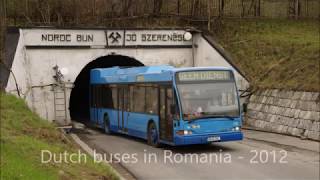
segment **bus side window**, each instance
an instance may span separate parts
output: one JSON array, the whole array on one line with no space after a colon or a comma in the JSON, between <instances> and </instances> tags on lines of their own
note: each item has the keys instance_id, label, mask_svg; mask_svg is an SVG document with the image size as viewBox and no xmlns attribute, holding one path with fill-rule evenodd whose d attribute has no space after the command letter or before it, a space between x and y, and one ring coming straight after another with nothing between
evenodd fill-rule
<instances>
[{"instance_id":1,"label":"bus side window","mask_svg":"<svg viewBox=\"0 0 320 180\"><path fill-rule=\"evenodd\" d=\"M102 104L102 85L101 85L97 86L98 95L97 98L97 104L98 108L102 108L103 107Z\"/></svg>"},{"instance_id":2,"label":"bus side window","mask_svg":"<svg viewBox=\"0 0 320 180\"><path fill-rule=\"evenodd\" d=\"M112 101L110 101L112 97L111 92L112 94L111 90L112 91L110 87L108 86L110 85L102 85L101 88L101 97L102 107L107 108L112 108Z\"/></svg>"},{"instance_id":3,"label":"bus side window","mask_svg":"<svg viewBox=\"0 0 320 180\"><path fill-rule=\"evenodd\" d=\"M150 87L146 87L146 113L153 114L158 114L158 88L155 86L148 86Z\"/></svg>"},{"instance_id":4,"label":"bus side window","mask_svg":"<svg viewBox=\"0 0 320 180\"><path fill-rule=\"evenodd\" d=\"M176 92L174 89L173 98L174 96L173 103L175 107L175 113L173 117L175 120L179 120L180 118L180 113L179 109L178 102L176 94Z\"/></svg>"},{"instance_id":5,"label":"bus side window","mask_svg":"<svg viewBox=\"0 0 320 180\"><path fill-rule=\"evenodd\" d=\"M135 98L133 93L134 91L134 87L135 86L131 85L129 87L129 100L130 98L129 103L130 103L128 107L129 107L129 111L132 112L133 112L134 108L134 100Z\"/></svg>"},{"instance_id":6,"label":"bus side window","mask_svg":"<svg viewBox=\"0 0 320 180\"><path fill-rule=\"evenodd\" d=\"M123 89L120 85L117 90L118 90L118 110L123 110Z\"/></svg>"},{"instance_id":7,"label":"bus side window","mask_svg":"<svg viewBox=\"0 0 320 180\"><path fill-rule=\"evenodd\" d=\"M166 101L167 105L166 103L167 108L165 109L167 109L166 112L166 117L169 118L167 119L171 121L173 120L173 116L170 111L170 109L171 105L175 104L173 102L173 93L172 88L167 88L166 95Z\"/></svg>"},{"instance_id":8,"label":"bus side window","mask_svg":"<svg viewBox=\"0 0 320 180\"><path fill-rule=\"evenodd\" d=\"M118 105L117 107L118 103L118 95L117 86L116 85L111 87L112 91L112 98L113 104L112 102L113 106L112 108L114 109L118 109Z\"/></svg>"},{"instance_id":9,"label":"bus side window","mask_svg":"<svg viewBox=\"0 0 320 180\"><path fill-rule=\"evenodd\" d=\"M133 94L134 98L134 102L132 103L134 103L133 108L134 108L133 111L136 112L144 113L145 111L145 87L141 85L135 85L133 90L134 90Z\"/></svg>"},{"instance_id":10,"label":"bus side window","mask_svg":"<svg viewBox=\"0 0 320 180\"><path fill-rule=\"evenodd\" d=\"M180 119L179 116L179 109L177 103L178 105L175 93L172 89L173 88L168 88L167 91L166 95L167 97L166 96L167 102L166 100L167 104L167 118L168 116L171 120L176 119L176 120ZM171 114L171 109L170 109L173 105L175 109L175 110L174 114Z\"/></svg>"},{"instance_id":11,"label":"bus side window","mask_svg":"<svg viewBox=\"0 0 320 180\"><path fill-rule=\"evenodd\" d=\"M98 105L99 96L98 89L98 85L95 85L94 90L94 107L96 108L100 107Z\"/></svg>"},{"instance_id":12,"label":"bus side window","mask_svg":"<svg viewBox=\"0 0 320 180\"><path fill-rule=\"evenodd\" d=\"M160 91L159 100L161 102L159 102L161 106L159 108L159 114L161 118L165 118L166 115L165 108L166 110L165 105L165 88L161 87L159 93Z\"/></svg>"},{"instance_id":13,"label":"bus side window","mask_svg":"<svg viewBox=\"0 0 320 180\"><path fill-rule=\"evenodd\" d=\"M128 86L124 86L126 87L123 87L123 110L128 112L130 107L129 105L130 103L129 89Z\"/></svg>"},{"instance_id":14,"label":"bus side window","mask_svg":"<svg viewBox=\"0 0 320 180\"><path fill-rule=\"evenodd\" d=\"M94 107L94 96L95 98L94 93L94 87L92 84L90 88L90 93L91 97L90 98L90 106L93 107Z\"/></svg>"}]
</instances>

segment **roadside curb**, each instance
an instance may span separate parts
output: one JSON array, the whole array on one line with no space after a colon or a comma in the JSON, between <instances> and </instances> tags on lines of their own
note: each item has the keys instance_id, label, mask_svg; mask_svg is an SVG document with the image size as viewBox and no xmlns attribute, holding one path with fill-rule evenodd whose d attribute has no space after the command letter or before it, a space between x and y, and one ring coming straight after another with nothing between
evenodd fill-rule
<instances>
[{"instance_id":1,"label":"roadside curb","mask_svg":"<svg viewBox=\"0 0 320 180\"><path fill-rule=\"evenodd\" d=\"M297 138L303 140L316 142L320 143L320 141L319 141L312 139L304 138L301 136L296 136L289 134L284 134L282 133L269 131L259 128L247 126L242 126L241 128L245 130L250 130L262 132L276 134L290 137Z\"/></svg>"},{"instance_id":2,"label":"roadside curb","mask_svg":"<svg viewBox=\"0 0 320 180\"><path fill-rule=\"evenodd\" d=\"M308 140L309 139L304 140L298 137L282 134L278 133L270 132L258 129L252 128L243 127L242 129L247 131L250 132L250 131L255 132L266 133L271 135L275 135L284 136L287 138L292 138L292 139L296 138L296 141L301 141L305 143L318 143L318 144L317 148L308 148L300 144L300 146L298 145L287 143L285 143L266 138L262 138L250 136L245 136L246 139L263 142L271 144L275 144L275 145L288 147L293 148L304 151L307 151L315 153L319 153L320 151L320 144L318 141Z\"/></svg>"},{"instance_id":3,"label":"roadside curb","mask_svg":"<svg viewBox=\"0 0 320 180\"><path fill-rule=\"evenodd\" d=\"M92 157L94 157L94 150L91 148L84 142L75 134L74 133L70 133L70 135L75 142L87 153ZM110 166L111 170L121 179L119 180L126 180L126 178L125 178L117 171L107 162L104 159L103 163Z\"/></svg>"},{"instance_id":4,"label":"roadside curb","mask_svg":"<svg viewBox=\"0 0 320 180\"><path fill-rule=\"evenodd\" d=\"M247 126L242 126L241 129L248 130L256 131L261 132L276 134L286 136L292 137L300 139L302 139L301 136L295 136L288 134L281 134L283 133L269 131L259 128ZM308 139L303 139L306 140L314 141L316 140Z\"/></svg>"}]
</instances>

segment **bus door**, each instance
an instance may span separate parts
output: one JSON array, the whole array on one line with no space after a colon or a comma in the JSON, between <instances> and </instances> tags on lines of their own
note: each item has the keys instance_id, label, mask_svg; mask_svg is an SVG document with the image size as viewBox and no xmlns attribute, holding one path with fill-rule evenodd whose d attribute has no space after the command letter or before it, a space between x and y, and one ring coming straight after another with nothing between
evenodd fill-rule
<instances>
[{"instance_id":1,"label":"bus door","mask_svg":"<svg viewBox=\"0 0 320 180\"><path fill-rule=\"evenodd\" d=\"M91 89L91 98L92 106L90 114L91 114L91 122L95 125L96 125L98 121L99 109L98 110L99 106L99 91L98 86L92 86Z\"/></svg>"},{"instance_id":2,"label":"bus door","mask_svg":"<svg viewBox=\"0 0 320 180\"><path fill-rule=\"evenodd\" d=\"M173 139L173 119L170 109L171 104L173 104L173 94L172 87L170 86L160 86L159 105L160 109L159 116L159 127L160 139L163 140L168 141L172 141Z\"/></svg>"},{"instance_id":3,"label":"bus door","mask_svg":"<svg viewBox=\"0 0 320 180\"><path fill-rule=\"evenodd\" d=\"M129 105L129 89L128 85L121 85L123 86L119 86L118 91L118 129L125 132L127 131L126 122L127 122L129 111L128 113Z\"/></svg>"}]
</instances>

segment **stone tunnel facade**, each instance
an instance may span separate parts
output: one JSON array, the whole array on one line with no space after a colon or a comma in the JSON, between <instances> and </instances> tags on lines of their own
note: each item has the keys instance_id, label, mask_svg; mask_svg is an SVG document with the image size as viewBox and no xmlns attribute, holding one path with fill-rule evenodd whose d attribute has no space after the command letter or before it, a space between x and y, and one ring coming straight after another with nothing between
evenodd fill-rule
<instances>
[{"instance_id":1,"label":"stone tunnel facade","mask_svg":"<svg viewBox=\"0 0 320 180\"><path fill-rule=\"evenodd\" d=\"M221 66L233 68L235 72L238 86L240 90L245 90L248 86L248 82L238 69L235 67L219 48L201 33L197 31L193 31L189 32L183 29L176 29L172 30L164 29L150 30L144 29L122 30L90 29L66 29L44 28L23 28L18 30L19 36L16 47L11 60L6 60L9 64L12 71L5 80L5 91L17 94L18 91L23 98L25 98L29 106L42 117L49 120L55 120L54 101L54 89L56 82L54 78L55 74L53 67L57 67L64 72L63 81L65 85L66 118L70 121L69 103L71 91L77 78L83 69L91 63L98 60L103 61L108 61L107 65L96 65L92 67L131 66L136 64L145 65L152 65L169 64L177 67L200 66ZM57 122L61 124L65 124L68 122Z\"/></svg>"}]
</instances>

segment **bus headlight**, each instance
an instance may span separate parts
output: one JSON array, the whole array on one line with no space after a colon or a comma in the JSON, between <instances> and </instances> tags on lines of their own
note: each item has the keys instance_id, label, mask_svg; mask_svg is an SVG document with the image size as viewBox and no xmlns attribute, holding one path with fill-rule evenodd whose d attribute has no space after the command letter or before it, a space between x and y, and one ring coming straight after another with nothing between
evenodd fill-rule
<instances>
[{"instance_id":1,"label":"bus headlight","mask_svg":"<svg viewBox=\"0 0 320 180\"><path fill-rule=\"evenodd\" d=\"M180 130L176 131L176 134L181 135L191 135L192 133L192 131L188 130Z\"/></svg>"},{"instance_id":2,"label":"bus headlight","mask_svg":"<svg viewBox=\"0 0 320 180\"><path fill-rule=\"evenodd\" d=\"M240 127L237 126L237 127L232 128L232 131L240 131Z\"/></svg>"}]
</instances>

